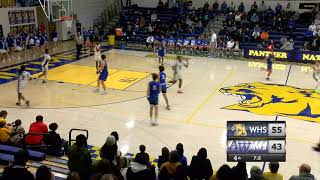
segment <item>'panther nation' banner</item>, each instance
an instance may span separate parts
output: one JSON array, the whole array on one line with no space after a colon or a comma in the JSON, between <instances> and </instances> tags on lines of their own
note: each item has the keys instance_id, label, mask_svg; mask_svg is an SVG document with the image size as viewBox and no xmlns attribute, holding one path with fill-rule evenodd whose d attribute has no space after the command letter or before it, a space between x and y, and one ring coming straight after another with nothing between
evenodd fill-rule
<instances>
[{"instance_id":1,"label":"'panther nation' banner","mask_svg":"<svg viewBox=\"0 0 320 180\"><path fill-rule=\"evenodd\" d=\"M281 61L299 62L306 63L311 63L315 61L320 61L320 52L316 51L301 51L297 50L293 51L275 50L273 52L275 56L276 60ZM249 49L244 49L244 57L247 58L258 59L262 59L270 54L271 52L265 49L259 48L253 48Z\"/></svg>"}]
</instances>

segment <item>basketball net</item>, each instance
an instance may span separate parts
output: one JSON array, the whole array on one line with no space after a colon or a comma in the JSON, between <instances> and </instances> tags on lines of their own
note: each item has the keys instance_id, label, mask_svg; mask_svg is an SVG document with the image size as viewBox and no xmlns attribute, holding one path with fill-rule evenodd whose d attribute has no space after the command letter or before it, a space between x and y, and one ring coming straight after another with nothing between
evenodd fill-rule
<instances>
[{"instance_id":1,"label":"basketball net","mask_svg":"<svg viewBox=\"0 0 320 180\"><path fill-rule=\"evenodd\" d=\"M69 28L73 27L72 26L73 17L71 16L61 16L60 19L61 21L65 21L67 27Z\"/></svg>"},{"instance_id":2,"label":"basketball net","mask_svg":"<svg viewBox=\"0 0 320 180\"><path fill-rule=\"evenodd\" d=\"M67 27L70 28L72 27L72 20L66 20L65 22Z\"/></svg>"}]
</instances>

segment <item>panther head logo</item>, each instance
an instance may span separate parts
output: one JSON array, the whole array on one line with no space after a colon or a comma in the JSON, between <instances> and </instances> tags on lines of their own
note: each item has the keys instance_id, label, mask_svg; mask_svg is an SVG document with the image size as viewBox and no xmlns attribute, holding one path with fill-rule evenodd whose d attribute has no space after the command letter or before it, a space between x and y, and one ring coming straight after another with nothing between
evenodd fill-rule
<instances>
[{"instance_id":1,"label":"panther head logo","mask_svg":"<svg viewBox=\"0 0 320 180\"><path fill-rule=\"evenodd\" d=\"M231 129L234 133L234 136L247 136L247 132L245 126L242 124L234 124Z\"/></svg>"},{"instance_id":2,"label":"panther head logo","mask_svg":"<svg viewBox=\"0 0 320 180\"><path fill-rule=\"evenodd\" d=\"M291 86L287 86L276 84L267 84L259 82L249 83L240 84L233 86L221 88L220 92L226 95L233 96L238 99L238 103L223 108L225 109L245 111L261 115L274 115L285 116L293 118L298 119L316 122L320 123L320 94L310 89L303 89Z\"/></svg>"}]
</instances>

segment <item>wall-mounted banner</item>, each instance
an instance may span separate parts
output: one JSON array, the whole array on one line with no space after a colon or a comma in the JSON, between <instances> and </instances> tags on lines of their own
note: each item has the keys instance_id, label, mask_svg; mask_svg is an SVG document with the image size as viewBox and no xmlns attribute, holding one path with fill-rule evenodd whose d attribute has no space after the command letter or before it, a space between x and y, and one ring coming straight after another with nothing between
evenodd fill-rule
<instances>
[{"instance_id":1,"label":"wall-mounted banner","mask_svg":"<svg viewBox=\"0 0 320 180\"><path fill-rule=\"evenodd\" d=\"M298 50L292 51L274 50L273 52L275 56L276 60L283 61L290 61L306 63L311 63L315 61L320 61L320 52L316 51L300 51ZM262 59L270 54L271 52L267 50L259 48L253 48L249 49L244 49L244 57L249 58L258 59Z\"/></svg>"}]
</instances>

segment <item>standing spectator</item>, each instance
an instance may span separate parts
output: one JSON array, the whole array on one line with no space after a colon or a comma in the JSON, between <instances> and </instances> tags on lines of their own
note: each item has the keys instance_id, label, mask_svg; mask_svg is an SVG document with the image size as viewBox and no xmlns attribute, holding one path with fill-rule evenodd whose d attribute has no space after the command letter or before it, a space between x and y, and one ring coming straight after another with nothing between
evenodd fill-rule
<instances>
[{"instance_id":1,"label":"standing spectator","mask_svg":"<svg viewBox=\"0 0 320 180\"><path fill-rule=\"evenodd\" d=\"M185 168L187 165L187 159L184 155L184 150L183 145L182 143L178 143L176 147L176 151L178 152L179 156L179 161Z\"/></svg>"},{"instance_id":2,"label":"standing spectator","mask_svg":"<svg viewBox=\"0 0 320 180\"><path fill-rule=\"evenodd\" d=\"M221 8L220 12L224 14L228 13L227 12L227 7L228 9L226 2L225 1L221 4Z\"/></svg>"},{"instance_id":3,"label":"standing spectator","mask_svg":"<svg viewBox=\"0 0 320 180\"><path fill-rule=\"evenodd\" d=\"M212 6L213 13L217 16L218 16L219 12L219 2L218 4L217 0L215 0L215 1Z\"/></svg>"},{"instance_id":4,"label":"standing spectator","mask_svg":"<svg viewBox=\"0 0 320 180\"><path fill-rule=\"evenodd\" d=\"M131 0L126 0L126 7L131 7Z\"/></svg>"},{"instance_id":5,"label":"standing spectator","mask_svg":"<svg viewBox=\"0 0 320 180\"><path fill-rule=\"evenodd\" d=\"M206 0L206 3L204 5L202 10L205 12L206 11L209 9L209 4Z\"/></svg>"},{"instance_id":6,"label":"standing spectator","mask_svg":"<svg viewBox=\"0 0 320 180\"><path fill-rule=\"evenodd\" d=\"M39 115L36 118L36 122L34 122L30 125L29 132L30 133L48 133L48 128L46 124L44 123L43 122L43 116ZM27 135L25 139L25 143L29 145L39 145L43 143L43 139L44 139L43 135Z\"/></svg>"},{"instance_id":7,"label":"standing spectator","mask_svg":"<svg viewBox=\"0 0 320 180\"><path fill-rule=\"evenodd\" d=\"M186 176L184 172L184 168L179 161L180 157L179 158L179 153L176 151L172 151L170 154L170 158L169 162L163 163L160 168L159 171L159 180L177 179L182 179L186 178Z\"/></svg>"},{"instance_id":8,"label":"standing spectator","mask_svg":"<svg viewBox=\"0 0 320 180\"><path fill-rule=\"evenodd\" d=\"M264 180L263 173L262 175L262 170L257 166L252 166L252 168L250 170L250 178L247 180Z\"/></svg>"},{"instance_id":9,"label":"standing spectator","mask_svg":"<svg viewBox=\"0 0 320 180\"><path fill-rule=\"evenodd\" d=\"M83 179L88 179L90 175L91 161L92 163L91 156L91 155L88 149L87 148L87 138L82 134L78 135L77 135L75 144L72 145L68 153L68 160L69 158L68 164L68 168L72 171L78 172L82 180Z\"/></svg>"},{"instance_id":10,"label":"standing spectator","mask_svg":"<svg viewBox=\"0 0 320 180\"><path fill-rule=\"evenodd\" d=\"M54 180L55 178L50 169L51 168L46 167L48 166L43 165L39 167L36 172L36 176L35 180Z\"/></svg>"},{"instance_id":11,"label":"standing spectator","mask_svg":"<svg viewBox=\"0 0 320 180\"><path fill-rule=\"evenodd\" d=\"M313 174L311 174L311 168L308 164L304 163L299 167L299 175L297 175L291 176L289 180L316 180Z\"/></svg>"},{"instance_id":12,"label":"standing spectator","mask_svg":"<svg viewBox=\"0 0 320 180\"><path fill-rule=\"evenodd\" d=\"M160 168L162 164L163 164L169 161L169 149L167 147L163 147L162 150L162 154L159 156L158 161L158 168Z\"/></svg>"},{"instance_id":13,"label":"standing spectator","mask_svg":"<svg viewBox=\"0 0 320 180\"><path fill-rule=\"evenodd\" d=\"M210 43L209 52L212 56L214 54L216 49L217 49L217 36L215 32L213 30L212 32L211 39Z\"/></svg>"},{"instance_id":14,"label":"standing spectator","mask_svg":"<svg viewBox=\"0 0 320 180\"><path fill-rule=\"evenodd\" d=\"M148 168L147 163L144 158L142 154L137 154L133 162L131 162L126 174L127 180L155 180L156 176L155 170L154 166Z\"/></svg>"},{"instance_id":15,"label":"standing spectator","mask_svg":"<svg viewBox=\"0 0 320 180\"><path fill-rule=\"evenodd\" d=\"M158 8L159 9L163 9L164 8L164 4L162 0L159 0L158 5L157 9Z\"/></svg>"},{"instance_id":16,"label":"standing spectator","mask_svg":"<svg viewBox=\"0 0 320 180\"><path fill-rule=\"evenodd\" d=\"M75 37L76 47L77 52L76 57L76 59L79 60L80 58L81 51L83 43L83 38L80 33L81 32L77 32L76 39Z\"/></svg>"},{"instance_id":17,"label":"standing spectator","mask_svg":"<svg viewBox=\"0 0 320 180\"><path fill-rule=\"evenodd\" d=\"M188 170L189 173L188 174L191 180L202 179L208 180L212 175L213 173L212 167L211 163L209 159L207 159L207 150L204 148L202 148L198 151L197 156L192 157L191 163Z\"/></svg>"},{"instance_id":18,"label":"standing spectator","mask_svg":"<svg viewBox=\"0 0 320 180\"><path fill-rule=\"evenodd\" d=\"M275 8L275 12L277 16L278 15L281 14L282 10L282 5L279 3L278 2Z\"/></svg>"},{"instance_id":19,"label":"standing spectator","mask_svg":"<svg viewBox=\"0 0 320 180\"><path fill-rule=\"evenodd\" d=\"M44 33L46 30L46 28L43 22L42 21L39 27L39 29L40 33Z\"/></svg>"},{"instance_id":20,"label":"standing spectator","mask_svg":"<svg viewBox=\"0 0 320 180\"><path fill-rule=\"evenodd\" d=\"M245 9L243 2L242 1L238 7L238 11L241 13L242 13L246 10Z\"/></svg>"},{"instance_id":21,"label":"standing spectator","mask_svg":"<svg viewBox=\"0 0 320 180\"><path fill-rule=\"evenodd\" d=\"M117 153L118 147L116 143L116 140L114 136L108 136L106 141L104 145L101 147L100 152L100 157L108 160L111 162L114 162L112 161L116 160Z\"/></svg>"},{"instance_id":22,"label":"standing spectator","mask_svg":"<svg viewBox=\"0 0 320 180\"><path fill-rule=\"evenodd\" d=\"M247 180L248 177L246 167L246 162L238 162L237 165L232 168L233 177L234 176L238 177L237 178L237 180Z\"/></svg>"},{"instance_id":23,"label":"standing spectator","mask_svg":"<svg viewBox=\"0 0 320 180\"><path fill-rule=\"evenodd\" d=\"M259 12L264 12L268 9L267 8L265 4L264 0L262 0L260 5L259 6Z\"/></svg>"},{"instance_id":24,"label":"standing spectator","mask_svg":"<svg viewBox=\"0 0 320 180\"><path fill-rule=\"evenodd\" d=\"M10 139L10 143L14 145L15 146L22 146L23 144L23 138L25 134L25 131L23 127L22 128L22 123L20 119L17 119L12 125L12 129L11 129L12 131Z\"/></svg>"},{"instance_id":25,"label":"standing spectator","mask_svg":"<svg viewBox=\"0 0 320 180\"><path fill-rule=\"evenodd\" d=\"M5 168L4 169L2 176L2 180L34 180L34 175L25 167L27 162L29 158L29 154L28 151L22 149L15 153L14 157L14 161L13 165L10 166Z\"/></svg>"},{"instance_id":26,"label":"standing spectator","mask_svg":"<svg viewBox=\"0 0 320 180\"><path fill-rule=\"evenodd\" d=\"M263 175L265 179L266 180L283 180L283 176L282 175L278 173L279 165L279 163L277 162L270 162L269 164L269 168L270 172L265 172Z\"/></svg>"},{"instance_id":27,"label":"standing spectator","mask_svg":"<svg viewBox=\"0 0 320 180\"><path fill-rule=\"evenodd\" d=\"M255 2L254 2L251 7L249 14L257 13L258 9L257 3Z\"/></svg>"},{"instance_id":28,"label":"standing spectator","mask_svg":"<svg viewBox=\"0 0 320 180\"><path fill-rule=\"evenodd\" d=\"M227 165L225 164L221 166L216 173L216 174L211 177L210 180L229 180L233 179L233 176L232 171L230 167Z\"/></svg>"}]
</instances>

